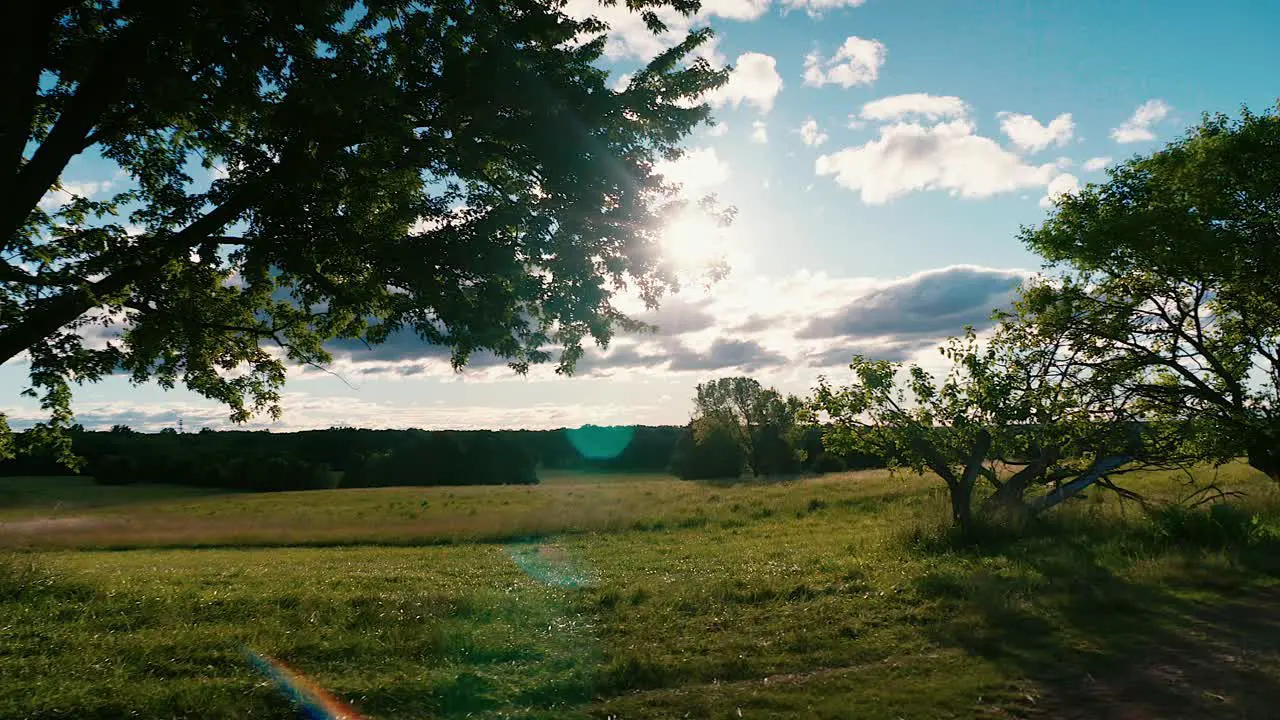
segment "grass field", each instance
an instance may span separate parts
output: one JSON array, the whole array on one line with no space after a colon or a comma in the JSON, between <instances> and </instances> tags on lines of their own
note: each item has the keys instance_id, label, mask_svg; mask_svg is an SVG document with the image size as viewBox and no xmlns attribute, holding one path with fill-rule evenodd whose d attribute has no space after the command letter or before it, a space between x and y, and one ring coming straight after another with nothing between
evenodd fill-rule
<instances>
[{"instance_id":1,"label":"grass field","mask_svg":"<svg viewBox=\"0 0 1280 720\"><path fill-rule=\"evenodd\" d=\"M374 718L1013 718L1268 718L1280 692L1280 493L1244 468L1232 466L1216 479L1249 495L1235 502L1260 518L1243 537L1224 536L1191 515L1166 515L1159 523L1101 493L1072 504L1048 522L1015 536L992 532L975 546L957 546L938 530L945 503L929 479L860 472L784 483L695 484L657 476L561 476L532 487L409 488L217 495L164 487L100 488L78 479L0 479L0 590L0 718L292 717L291 707L244 661L244 648L279 657ZM1149 475L1131 484L1155 497L1185 494L1185 479Z\"/></svg>"}]
</instances>

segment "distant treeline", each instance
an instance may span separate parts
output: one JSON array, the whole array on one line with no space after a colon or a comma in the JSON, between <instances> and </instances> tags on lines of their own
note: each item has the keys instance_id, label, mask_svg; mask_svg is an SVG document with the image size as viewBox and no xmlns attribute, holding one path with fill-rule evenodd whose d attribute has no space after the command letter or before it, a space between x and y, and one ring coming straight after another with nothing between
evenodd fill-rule
<instances>
[{"instance_id":1,"label":"distant treeline","mask_svg":"<svg viewBox=\"0 0 1280 720\"><path fill-rule=\"evenodd\" d=\"M738 476L744 465L736 447L699 444L694 452L691 428L678 426L587 427L570 430L528 431L453 431L334 429L285 433L207 430L184 434L168 431L149 435L118 426L110 431L72 430L74 452L85 461L81 472L104 484L163 483L261 491L414 485L537 484L537 469L607 472L671 472L689 479ZM820 428L803 435L804 456L778 465L776 474L815 473L883 466L883 459L866 456L836 457L822 451ZM65 475L70 471L49 457L31 454L0 462L0 475Z\"/></svg>"}]
</instances>

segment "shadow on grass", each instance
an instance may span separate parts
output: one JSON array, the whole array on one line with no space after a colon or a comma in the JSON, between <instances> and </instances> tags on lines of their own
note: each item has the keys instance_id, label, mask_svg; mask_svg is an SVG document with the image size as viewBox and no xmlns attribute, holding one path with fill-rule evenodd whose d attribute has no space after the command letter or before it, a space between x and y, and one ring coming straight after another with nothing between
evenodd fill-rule
<instances>
[{"instance_id":1,"label":"shadow on grass","mask_svg":"<svg viewBox=\"0 0 1280 720\"><path fill-rule=\"evenodd\" d=\"M1227 553L1193 548L1172 548L1151 536L1065 533L1041 526L1019 542L996 533L961 551L968 568L932 572L919 580L918 591L937 602L946 620L928 629L933 639L994 662L1010 675L1030 681L1026 705L1012 709L1018 717L1117 720L1180 718L1275 718L1280 680L1280 586L1273 581L1280 572L1280 545L1272 539Z\"/></svg>"}]
</instances>

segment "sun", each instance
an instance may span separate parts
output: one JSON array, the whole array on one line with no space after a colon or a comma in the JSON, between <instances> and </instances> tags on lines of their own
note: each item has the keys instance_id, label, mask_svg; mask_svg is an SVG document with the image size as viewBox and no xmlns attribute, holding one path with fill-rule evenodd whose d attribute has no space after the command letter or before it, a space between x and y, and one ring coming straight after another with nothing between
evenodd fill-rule
<instances>
[{"instance_id":1,"label":"sun","mask_svg":"<svg viewBox=\"0 0 1280 720\"><path fill-rule=\"evenodd\" d=\"M709 271L727 262L729 253L729 230L702 212L688 211L672 219L663 231L662 246L663 257L679 272L698 273Z\"/></svg>"}]
</instances>

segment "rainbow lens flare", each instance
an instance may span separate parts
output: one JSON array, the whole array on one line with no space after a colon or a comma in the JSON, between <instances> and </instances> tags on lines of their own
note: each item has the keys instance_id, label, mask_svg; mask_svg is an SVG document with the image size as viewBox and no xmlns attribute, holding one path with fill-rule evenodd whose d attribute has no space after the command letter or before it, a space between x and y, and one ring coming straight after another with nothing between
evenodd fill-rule
<instances>
[{"instance_id":1,"label":"rainbow lens flare","mask_svg":"<svg viewBox=\"0 0 1280 720\"><path fill-rule=\"evenodd\" d=\"M253 667L276 684L278 688L298 709L300 717L310 720L366 720L357 711L322 688L313 681L279 661L246 649L245 653Z\"/></svg>"}]
</instances>

